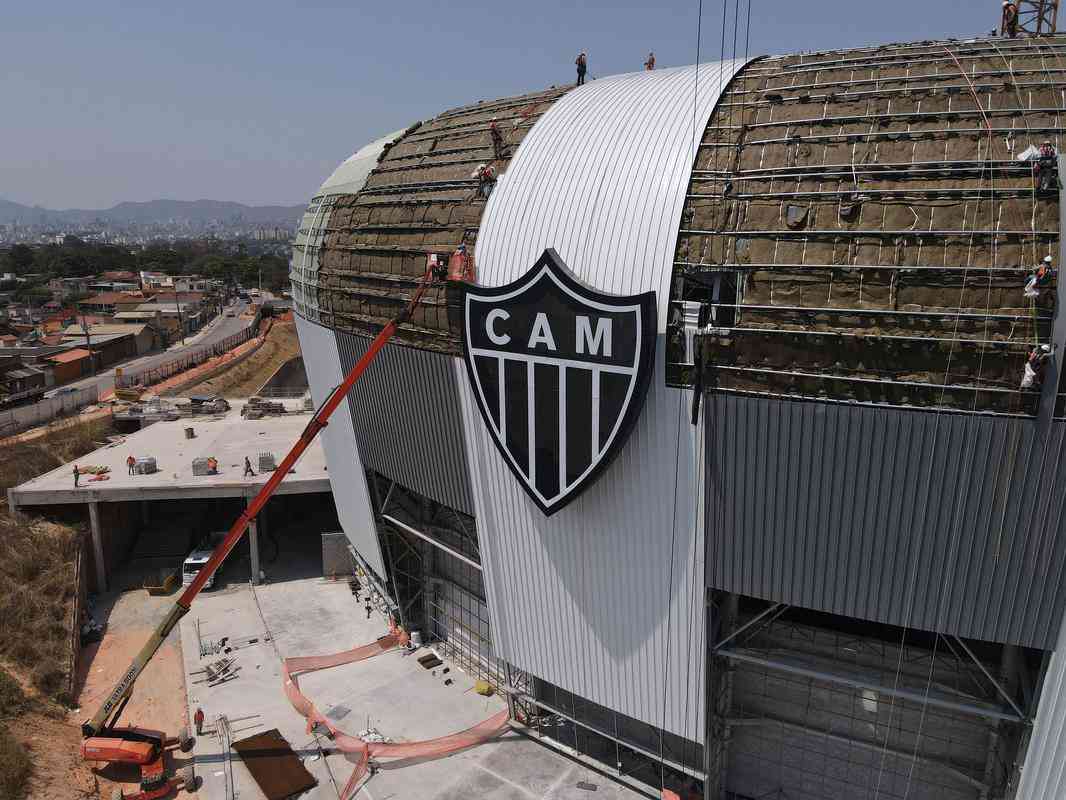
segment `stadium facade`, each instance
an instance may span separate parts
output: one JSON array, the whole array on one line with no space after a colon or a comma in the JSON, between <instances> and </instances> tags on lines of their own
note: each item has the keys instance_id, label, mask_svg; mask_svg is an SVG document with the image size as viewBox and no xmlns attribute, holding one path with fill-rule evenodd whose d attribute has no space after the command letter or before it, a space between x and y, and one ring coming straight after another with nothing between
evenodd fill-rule
<instances>
[{"instance_id":1,"label":"stadium facade","mask_svg":"<svg viewBox=\"0 0 1066 800\"><path fill-rule=\"evenodd\" d=\"M934 42L711 64L617 76L452 110L361 148L326 181L307 209L294 250L291 275L299 335L315 399L320 403L413 293L432 255L446 262L462 244L473 260L473 283L439 282L366 373L323 436L341 522L364 572L396 616L511 698L515 721L620 780L651 789L697 785L707 798L1056 798L1066 794L1066 644L1064 415L1054 357L1038 385L1019 388L1027 355L1038 345L1066 346L1055 281L1036 299L1023 296L1025 281L1046 255L1060 258L1060 192L1036 190L1026 151L1063 132L1066 38ZM488 162L500 177L487 187L476 172Z\"/></svg>"}]
</instances>

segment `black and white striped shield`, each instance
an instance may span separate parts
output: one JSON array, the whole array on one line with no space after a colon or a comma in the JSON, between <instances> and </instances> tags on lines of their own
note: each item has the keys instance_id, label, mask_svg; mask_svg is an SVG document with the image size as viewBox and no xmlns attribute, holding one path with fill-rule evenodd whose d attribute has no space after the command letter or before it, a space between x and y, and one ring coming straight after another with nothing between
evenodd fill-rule
<instances>
[{"instance_id":1,"label":"black and white striped shield","mask_svg":"<svg viewBox=\"0 0 1066 800\"><path fill-rule=\"evenodd\" d=\"M641 411L653 369L656 339L656 304L654 292L633 296L606 295L585 285L571 273L553 249L547 249L530 271L513 283L497 288L467 286L464 299L464 354L470 381L486 424L502 456L527 493L547 516L565 507L600 476L624 444Z\"/></svg>"}]
</instances>

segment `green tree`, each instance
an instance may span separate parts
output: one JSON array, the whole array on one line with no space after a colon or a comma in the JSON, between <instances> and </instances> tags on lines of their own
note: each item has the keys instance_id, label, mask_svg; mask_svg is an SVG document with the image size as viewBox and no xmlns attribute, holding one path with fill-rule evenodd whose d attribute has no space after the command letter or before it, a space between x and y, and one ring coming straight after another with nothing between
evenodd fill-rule
<instances>
[{"instance_id":1,"label":"green tree","mask_svg":"<svg viewBox=\"0 0 1066 800\"><path fill-rule=\"evenodd\" d=\"M6 259L10 265L10 271L20 275L33 271L35 257L34 250L25 244L17 244L11 250Z\"/></svg>"}]
</instances>

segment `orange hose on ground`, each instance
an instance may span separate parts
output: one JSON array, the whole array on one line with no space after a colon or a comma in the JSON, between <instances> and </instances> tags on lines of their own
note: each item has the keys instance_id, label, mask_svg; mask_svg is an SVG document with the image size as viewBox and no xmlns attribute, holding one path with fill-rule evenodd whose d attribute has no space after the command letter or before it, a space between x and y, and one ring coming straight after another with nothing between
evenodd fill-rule
<instances>
[{"instance_id":1,"label":"orange hose on ground","mask_svg":"<svg viewBox=\"0 0 1066 800\"><path fill-rule=\"evenodd\" d=\"M480 723L463 731L430 740L400 743L369 742L340 730L318 710L314 703L301 692L297 679L298 675L364 660L406 645L410 639L402 629L392 629L389 634L369 644L331 655L287 658L282 661L283 690L296 711L307 720L308 733L317 725L325 727L330 733L335 747L343 753L348 760L355 764L355 769L341 793L341 800L350 800L366 773L371 757L399 758L404 757L431 758L445 756L484 742L499 734L506 727L509 712L505 709Z\"/></svg>"}]
</instances>

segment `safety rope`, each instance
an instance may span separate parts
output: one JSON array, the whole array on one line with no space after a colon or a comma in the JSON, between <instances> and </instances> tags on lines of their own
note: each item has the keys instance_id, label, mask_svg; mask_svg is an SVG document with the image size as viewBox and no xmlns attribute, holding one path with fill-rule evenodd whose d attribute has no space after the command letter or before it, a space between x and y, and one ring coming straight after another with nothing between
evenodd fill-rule
<instances>
[{"instance_id":1,"label":"safety rope","mask_svg":"<svg viewBox=\"0 0 1066 800\"><path fill-rule=\"evenodd\" d=\"M929 448L929 467L925 488L921 525L912 525L913 536L918 539L915 543L906 595L906 605L893 684L893 689L898 689L906 651L906 640L914 607L918 569L923 543L921 536L928 521L926 517L933 481L933 473L939 429L945 395L950 378L950 371L965 295L969 264L969 257L963 271L963 278L951 342L949 349L940 398L936 408ZM896 708L896 695L890 699L889 713L882 748L874 799L878 800L880 792L888 754L888 745ZM924 723L928 697L931 686L938 639L934 643L929 675L926 684L921 716L911 765L912 771L917 759L921 728ZM992 130L972 82L952 50L945 46L944 50L949 54L963 76L969 84L975 101L982 114L989 132L989 145L992 140ZM991 160L991 149L985 156ZM943 602L943 592L938 601ZM957 536L953 535L953 543ZM910 784L908 779L908 793Z\"/></svg>"}]
</instances>

